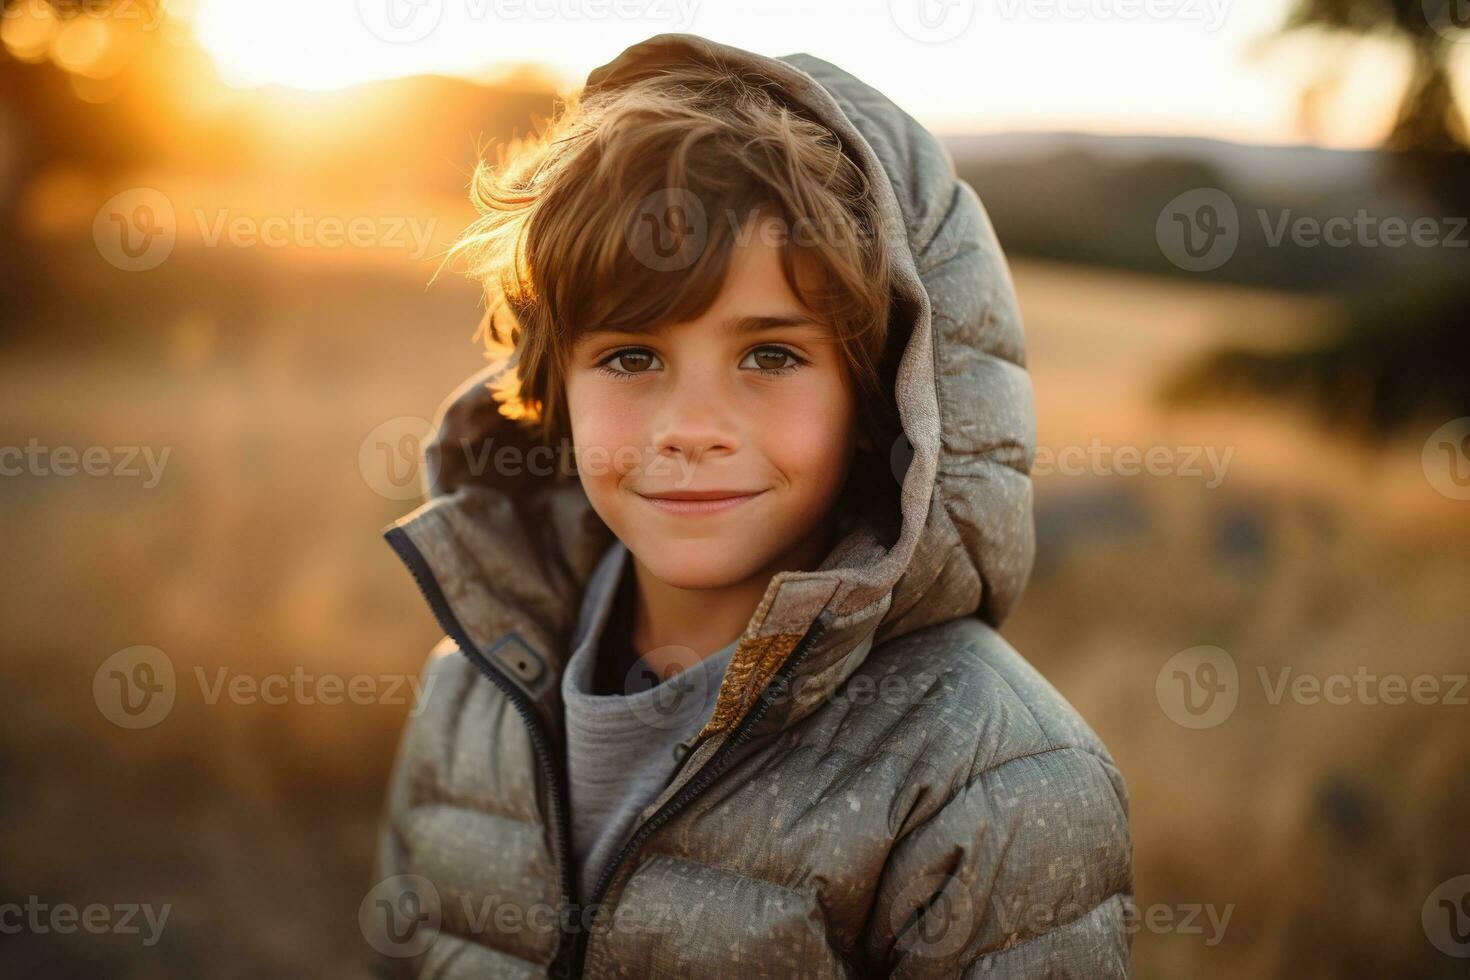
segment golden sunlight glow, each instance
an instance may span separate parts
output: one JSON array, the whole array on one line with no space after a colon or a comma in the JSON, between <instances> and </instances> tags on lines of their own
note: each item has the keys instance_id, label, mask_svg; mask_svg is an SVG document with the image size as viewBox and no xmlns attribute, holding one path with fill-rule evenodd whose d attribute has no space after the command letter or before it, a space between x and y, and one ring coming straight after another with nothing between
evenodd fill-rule
<instances>
[{"instance_id":1,"label":"golden sunlight glow","mask_svg":"<svg viewBox=\"0 0 1470 980\"><path fill-rule=\"evenodd\" d=\"M102 18L81 16L70 19L62 27L56 37L53 49L53 57L59 66L72 73L94 76L98 74L109 47L112 29L108 21Z\"/></svg>"},{"instance_id":2,"label":"golden sunlight glow","mask_svg":"<svg viewBox=\"0 0 1470 980\"><path fill-rule=\"evenodd\" d=\"M0 22L0 40L10 55L21 61L36 62L45 60L61 25L52 8L41 0L30 0L10 8Z\"/></svg>"},{"instance_id":3,"label":"golden sunlight glow","mask_svg":"<svg viewBox=\"0 0 1470 980\"><path fill-rule=\"evenodd\" d=\"M45 0L25 0L7 9L0 21L0 43L10 55L21 61L40 62L48 59L70 75L73 88L85 100L96 101L105 87L95 84L110 79L123 69L137 49L139 21L85 14L61 18Z\"/></svg>"},{"instance_id":4,"label":"golden sunlight glow","mask_svg":"<svg viewBox=\"0 0 1470 980\"><path fill-rule=\"evenodd\" d=\"M968 10L971 23L953 38L923 37L925 19L906 24L912 8L935 0L891 0L844 9L840 17L826 0L642 0L640 16L616 18L617 4L578 0L197 0L176 15L192 20L194 34L226 83L242 90L267 85L319 91L342 89L368 80L431 73L490 81L516 65L541 65L562 92L627 46L663 31L685 31L774 56L802 50L849 68L939 133L1053 130L1203 136L1250 142L1367 146L1378 140L1391 122L1394 95L1380 80L1400 75L1404 59L1387 48L1363 47L1367 76L1379 85L1348 85L1337 104L1309 104L1307 69L1328 46L1296 38L1279 49L1306 55L1259 57L1251 52L1283 22L1291 0L1198 0L1156 5L1174 15L1126 17L1111 0L956 0L945 9ZM30 50L41 42L13 27L15 48Z\"/></svg>"},{"instance_id":5,"label":"golden sunlight glow","mask_svg":"<svg viewBox=\"0 0 1470 980\"><path fill-rule=\"evenodd\" d=\"M373 24L357 11L373 7L371 0L359 4L337 0L304 3L294 0L197 0L193 21L198 43L210 54L225 82L241 88L273 84L308 90L333 90L376 79L434 72L447 74L474 66L470 63L445 61L442 50L428 44L395 44L373 33ZM412 0L377 0L377 6L386 9L393 3L412 7ZM477 61L485 61L488 44Z\"/></svg>"}]
</instances>

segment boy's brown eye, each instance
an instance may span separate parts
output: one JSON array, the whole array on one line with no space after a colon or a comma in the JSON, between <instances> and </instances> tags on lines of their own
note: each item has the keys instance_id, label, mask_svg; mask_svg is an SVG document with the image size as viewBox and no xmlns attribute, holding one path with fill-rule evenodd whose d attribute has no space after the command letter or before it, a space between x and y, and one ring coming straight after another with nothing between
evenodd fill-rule
<instances>
[{"instance_id":1,"label":"boy's brown eye","mask_svg":"<svg viewBox=\"0 0 1470 980\"><path fill-rule=\"evenodd\" d=\"M621 352L612 357L609 362L618 369L627 373L640 373L649 369L653 362L653 357L649 352L643 351L630 350Z\"/></svg>"},{"instance_id":2,"label":"boy's brown eye","mask_svg":"<svg viewBox=\"0 0 1470 980\"><path fill-rule=\"evenodd\" d=\"M789 355L785 350L766 348L754 352L757 366L762 369L778 369L785 366L785 362Z\"/></svg>"},{"instance_id":3,"label":"boy's brown eye","mask_svg":"<svg viewBox=\"0 0 1470 980\"><path fill-rule=\"evenodd\" d=\"M790 350L780 346L762 346L751 350L742 361L740 367L764 372L771 375L788 373L806 362Z\"/></svg>"}]
</instances>

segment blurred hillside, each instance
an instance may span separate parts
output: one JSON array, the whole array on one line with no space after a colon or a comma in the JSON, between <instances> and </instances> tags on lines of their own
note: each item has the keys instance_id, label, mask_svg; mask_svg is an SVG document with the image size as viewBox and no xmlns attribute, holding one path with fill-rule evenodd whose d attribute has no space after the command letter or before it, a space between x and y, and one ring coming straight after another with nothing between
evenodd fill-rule
<instances>
[{"instance_id":1,"label":"blurred hillside","mask_svg":"<svg viewBox=\"0 0 1470 980\"><path fill-rule=\"evenodd\" d=\"M1153 274L1316 291L1385 284L1426 265L1464 272L1470 259L1470 228L1462 234L1466 246L1420 245L1411 240L1398 247L1352 241L1341 247L1299 247L1288 236L1277 246L1261 223L1262 210L1272 231L1284 216L1318 222L1366 211L1370 217L1412 220L1470 214L1470 154L1401 152L1248 145L1208 139L1063 133L1011 133L947 138L959 174L976 188L1010 250L1035 256ZM1153 220L1174 197L1199 188L1219 188L1232 199L1241 216L1240 241L1229 261L1213 271L1189 272L1169 261L1158 245Z\"/></svg>"},{"instance_id":2,"label":"blurred hillside","mask_svg":"<svg viewBox=\"0 0 1470 980\"><path fill-rule=\"evenodd\" d=\"M1324 296L1335 309L1319 333L1290 346L1251 347L1231 324L1222 324L1221 343L1160 383L1160 395L1178 403L1259 397L1305 407L1340 434L1373 440L1428 420L1470 414L1470 153L1243 146L1212 140L1060 134L1007 134L949 139L958 172L979 191L1001 238L1012 252L1094 266L1204 282L1251 284ZM1202 189L1222 192L1230 210L1219 219L1239 235L1227 259L1211 269L1188 269L1162 246L1156 219ZM1418 237L1404 233L1418 225L1428 232ZM1401 228L1396 238L1388 233L1390 219Z\"/></svg>"}]
</instances>

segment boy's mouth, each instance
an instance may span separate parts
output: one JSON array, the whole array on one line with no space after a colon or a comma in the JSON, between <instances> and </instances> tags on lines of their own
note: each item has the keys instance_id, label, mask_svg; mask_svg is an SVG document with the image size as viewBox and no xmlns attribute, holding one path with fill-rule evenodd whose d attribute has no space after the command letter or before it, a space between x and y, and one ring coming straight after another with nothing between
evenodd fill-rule
<instances>
[{"instance_id":1,"label":"boy's mouth","mask_svg":"<svg viewBox=\"0 0 1470 980\"><path fill-rule=\"evenodd\" d=\"M672 490L653 494L637 493L637 495L665 514L682 516L695 516L723 512L734 508L763 494L765 490L753 491L724 489L720 490Z\"/></svg>"}]
</instances>

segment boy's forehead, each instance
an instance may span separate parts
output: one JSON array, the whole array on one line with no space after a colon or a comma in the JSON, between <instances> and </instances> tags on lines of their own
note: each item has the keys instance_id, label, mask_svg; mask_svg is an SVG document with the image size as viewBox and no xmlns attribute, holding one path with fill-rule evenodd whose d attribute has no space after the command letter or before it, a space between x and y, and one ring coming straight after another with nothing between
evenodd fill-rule
<instances>
[{"instance_id":1,"label":"boy's forehead","mask_svg":"<svg viewBox=\"0 0 1470 980\"><path fill-rule=\"evenodd\" d=\"M783 328L804 328L826 334L831 334L830 327L807 314L792 311L775 313L750 313L734 315L713 322L716 329L736 335L742 335ZM666 321L654 324L632 324L616 327L590 326L580 332L579 339L586 339L601 334L663 335L672 331L684 329L694 325L692 321L676 323Z\"/></svg>"}]
</instances>

